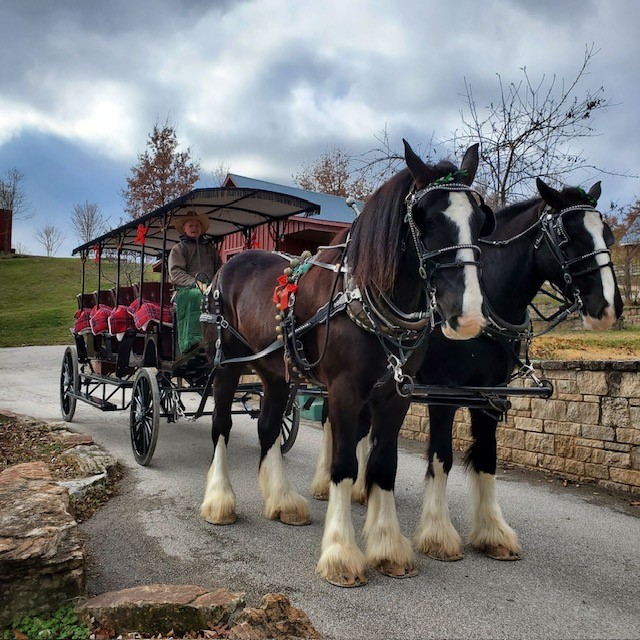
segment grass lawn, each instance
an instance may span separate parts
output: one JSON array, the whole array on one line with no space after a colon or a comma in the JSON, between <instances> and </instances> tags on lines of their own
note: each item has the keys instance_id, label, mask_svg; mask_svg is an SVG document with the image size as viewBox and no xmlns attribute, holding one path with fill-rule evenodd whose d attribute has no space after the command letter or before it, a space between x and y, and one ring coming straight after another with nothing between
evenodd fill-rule
<instances>
[{"instance_id":1,"label":"grass lawn","mask_svg":"<svg viewBox=\"0 0 640 640\"><path fill-rule=\"evenodd\" d=\"M24 256L13 256L0 258L0 347L12 347L32 345L71 344L73 339L68 329L73 326L74 314L77 309L76 295L81 291L82 265L80 259ZM85 292L91 292L97 289L97 264L87 262ZM115 265L104 261L101 289L110 289L114 284Z\"/></svg>"}]
</instances>

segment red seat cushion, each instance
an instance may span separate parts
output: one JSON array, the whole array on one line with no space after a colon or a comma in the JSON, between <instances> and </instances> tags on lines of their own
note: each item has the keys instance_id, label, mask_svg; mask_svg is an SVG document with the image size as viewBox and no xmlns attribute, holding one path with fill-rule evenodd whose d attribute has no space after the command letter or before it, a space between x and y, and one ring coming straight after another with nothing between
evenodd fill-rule
<instances>
[{"instance_id":1,"label":"red seat cushion","mask_svg":"<svg viewBox=\"0 0 640 640\"><path fill-rule=\"evenodd\" d=\"M134 319L127 306L123 305L118 305L108 317L108 327L111 334L121 338L126 331L135 329Z\"/></svg>"},{"instance_id":2,"label":"red seat cushion","mask_svg":"<svg viewBox=\"0 0 640 640\"><path fill-rule=\"evenodd\" d=\"M110 306L102 304L93 307L90 312L90 322L91 330L94 335L97 335L109 333L108 319L114 309Z\"/></svg>"},{"instance_id":3,"label":"red seat cushion","mask_svg":"<svg viewBox=\"0 0 640 640\"><path fill-rule=\"evenodd\" d=\"M137 299L129 306L129 312L133 315L135 327L140 331L146 331L151 322L159 323L161 315L160 310L160 305L157 303ZM173 325L173 311L172 307L165 305L162 310L162 323L169 326Z\"/></svg>"},{"instance_id":4,"label":"red seat cushion","mask_svg":"<svg viewBox=\"0 0 640 640\"><path fill-rule=\"evenodd\" d=\"M73 333L80 334L87 333L91 331L90 322L90 311L88 308L78 309L74 315L75 320L73 330L72 328Z\"/></svg>"}]
</instances>

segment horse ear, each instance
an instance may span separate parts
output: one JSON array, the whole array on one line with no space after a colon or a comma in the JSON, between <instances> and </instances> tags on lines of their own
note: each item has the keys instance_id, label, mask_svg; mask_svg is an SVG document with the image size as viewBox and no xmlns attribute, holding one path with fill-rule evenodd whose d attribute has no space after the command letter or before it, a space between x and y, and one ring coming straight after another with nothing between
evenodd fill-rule
<instances>
[{"instance_id":1,"label":"horse ear","mask_svg":"<svg viewBox=\"0 0 640 640\"><path fill-rule=\"evenodd\" d=\"M459 182L468 186L472 184L476 174L479 162L479 144L477 143L467 149L460 166L461 173Z\"/></svg>"},{"instance_id":2,"label":"horse ear","mask_svg":"<svg viewBox=\"0 0 640 640\"><path fill-rule=\"evenodd\" d=\"M601 195L601 183L602 182L598 181L589 190L587 195L591 198L592 198L597 202Z\"/></svg>"},{"instance_id":3,"label":"horse ear","mask_svg":"<svg viewBox=\"0 0 640 640\"><path fill-rule=\"evenodd\" d=\"M565 201L560 192L547 185L541 178L537 178L536 181L537 188L541 196L546 204L557 210L563 209L566 205Z\"/></svg>"},{"instance_id":4,"label":"horse ear","mask_svg":"<svg viewBox=\"0 0 640 640\"><path fill-rule=\"evenodd\" d=\"M428 167L413 150L407 141L403 137L403 141L405 153L405 161L416 185L419 189L425 186L429 181L427 176L428 172Z\"/></svg>"}]
</instances>

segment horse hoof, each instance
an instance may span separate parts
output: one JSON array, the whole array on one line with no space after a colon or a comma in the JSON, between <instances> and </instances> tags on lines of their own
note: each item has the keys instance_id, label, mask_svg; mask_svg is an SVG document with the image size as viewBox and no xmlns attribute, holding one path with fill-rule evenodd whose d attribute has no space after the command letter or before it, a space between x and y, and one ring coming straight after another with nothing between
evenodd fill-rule
<instances>
[{"instance_id":1,"label":"horse hoof","mask_svg":"<svg viewBox=\"0 0 640 640\"><path fill-rule=\"evenodd\" d=\"M492 559L502 561L516 561L522 559L522 554L520 550L512 550L500 545L495 547L485 549L483 554Z\"/></svg>"},{"instance_id":2,"label":"horse hoof","mask_svg":"<svg viewBox=\"0 0 640 640\"><path fill-rule=\"evenodd\" d=\"M426 553L431 558L443 562L454 562L462 560L464 557L464 553L460 552L449 555L443 553L431 552Z\"/></svg>"},{"instance_id":3,"label":"horse hoof","mask_svg":"<svg viewBox=\"0 0 640 640\"><path fill-rule=\"evenodd\" d=\"M390 562L383 562L377 565L376 569L382 574L389 577L400 579L415 577L418 573L417 569L414 565L404 566L388 561Z\"/></svg>"},{"instance_id":4,"label":"horse hoof","mask_svg":"<svg viewBox=\"0 0 640 640\"><path fill-rule=\"evenodd\" d=\"M207 519L207 522L216 526L221 526L230 525L234 524L237 520L237 515L234 514L214 520L216 521Z\"/></svg>"},{"instance_id":5,"label":"horse hoof","mask_svg":"<svg viewBox=\"0 0 640 640\"><path fill-rule=\"evenodd\" d=\"M343 588L354 588L361 587L367 584L368 580L363 573L354 574L346 573L340 573L342 574L337 574L324 578L332 585Z\"/></svg>"},{"instance_id":6,"label":"horse hoof","mask_svg":"<svg viewBox=\"0 0 640 640\"><path fill-rule=\"evenodd\" d=\"M311 519L307 516L302 516L298 513L289 513L281 512L279 516L280 521L285 524L293 526L302 526L307 525L311 523Z\"/></svg>"},{"instance_id":7,"label":"horse hoof","mask_svg":"<svg viewBox=\"0 0 640 640\"><path fill-rule=\"evenodd\" d=\"M329 497L329 496L328 492L317 492L312 494L313 498L317 500L324 501L328 501Z\"/></svg>"}]
</instances>

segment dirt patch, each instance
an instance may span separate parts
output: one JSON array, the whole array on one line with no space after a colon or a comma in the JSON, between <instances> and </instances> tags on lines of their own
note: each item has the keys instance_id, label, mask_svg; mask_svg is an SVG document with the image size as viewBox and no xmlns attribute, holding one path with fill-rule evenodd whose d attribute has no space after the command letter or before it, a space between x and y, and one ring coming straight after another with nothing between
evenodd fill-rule
<instances>
[{"instance_id":1,"label":"dirt patch","mask_svg":"<svg viewBox=\"0 0 640 640\"><path fill-rule=\"evenodd\" d=\"M12 465L28 462L41 461L46 462L50 467L55 480L70 480L78 477L78 469L68 460L60 460L59 455L70 447L47 425L35 420L21 419L0 414L0 472Z\"/></svg>"},{"instance_id":2,"label":"dirt patch","mask_svg":"<svg viewBox=\"0 0 640 640\"><path fill-rule=\"evenodd\" d=\"M552 360L638 360L638 351L634 345L627 346L623 345L596 346L576 338L567 339L567 337L551 336L542 336L534 339L530 347L530 355L531 359Z\"/></svg>"}]
</instances>

